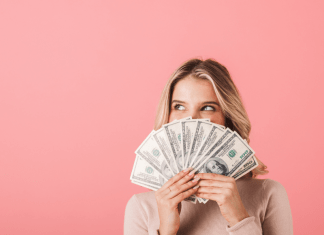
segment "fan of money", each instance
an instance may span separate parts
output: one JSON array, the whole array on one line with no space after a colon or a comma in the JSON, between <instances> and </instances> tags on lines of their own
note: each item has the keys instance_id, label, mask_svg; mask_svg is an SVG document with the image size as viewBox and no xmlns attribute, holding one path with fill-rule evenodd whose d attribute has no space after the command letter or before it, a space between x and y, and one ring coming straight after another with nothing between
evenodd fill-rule
<instances>
[{"instance_id":1,"label":"fan of money","mask_svg":"<svg viewBox=\"0 0 324 235\"><path fill-rule=\"evenodd\" d=\"M217 124L213 123L208 119L194 119L187 117L164 125L159 130L151 132L135 152L136 156L130 178L132 183L156 191L167 181L172 177L184 169L191 167L195 170L195 173L214 173L232 177L236 180L238 179L258 166L254 153L255 153L245 140L236 132ZM194 195L186 199L194 203L198 201L205 204L208 199L199 198Z\"/></svg>"}]
</instances>

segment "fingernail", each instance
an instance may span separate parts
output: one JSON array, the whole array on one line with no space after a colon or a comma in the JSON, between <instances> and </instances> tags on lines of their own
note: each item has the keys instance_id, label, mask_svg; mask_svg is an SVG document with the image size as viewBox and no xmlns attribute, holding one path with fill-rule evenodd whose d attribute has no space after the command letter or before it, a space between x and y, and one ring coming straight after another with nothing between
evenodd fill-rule
<instances>
[{"instance_id":1,"label":"fingernail","mask_svg":"<svg viewBox=\"0 0 324 235\"><path fill-rule=\"evenodd\" d=\"M197 178L199 178L200 179L197 174L196 176L195 174L194 179Z\"/></svg>"},{"instance_id":2,"label":"fingernail","mask_svg":"<svg viewBox=\"0 0 324 235\"><path fill-rule=\"evenodd\" d=\"M194 182L198 181L200 178L198 176L197 178L195 177L193 181Z\"/></svg>"},{"instance_id":3,"label":"fingernail","mask_svg":"<svg viewBox=\"0 0 324 235\"><path fill-rule=\"evenodd\" d=\"M192 176L194 173L194 171L191 171L189 174L189 176Z\"/></svg>"},{"instance_id":4,"label":"fingernail","mask_svg":"<svg viewBox=\"0 0 324 235\"><path fill-rule=\"evenodd\" d=\"M190 169L190 167L186 168L188 169L183 170L183 172L188 172Z\"/></svg>"},{"instance_id":5,"label":"fingernail","mask_svg":"<svg viewBox=\"0 0 324 235\"><path fill-rule=\"evenodd\" d=\"M199 188L199 185L196 185L196 186L192 188L195 189Z\"/></svg>"}]
</instances>

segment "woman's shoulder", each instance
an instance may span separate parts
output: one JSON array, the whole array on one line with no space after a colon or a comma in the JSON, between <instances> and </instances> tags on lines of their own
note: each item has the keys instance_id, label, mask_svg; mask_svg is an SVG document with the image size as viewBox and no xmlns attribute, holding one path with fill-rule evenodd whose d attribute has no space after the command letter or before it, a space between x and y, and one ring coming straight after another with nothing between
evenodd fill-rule
<instances>
[{"instance_id":1,"label":"woman's shoulder","mask_svg":"<svg viewBox=\"0 0 324 235\"><path fill-rule=\"evenodd\" d=\"M267 211L276 210L280 207L283 211L289 211L289 203L288 196L284 187L281 183L275 180L269 179L244 178L243 178L237 180L237 187L242 200L247 209L250 209L251 213L255 213L255 215L261 214L261 220L263 221L265 217Z\"/></svg>"},{"instance_id":2,"label":"woman's shoulder","mask_svg":"<svg viewBox=\"0 0 324 235\"><path fill-rule=\"evenodd\" d=\"M151 191L142 193L136 194L134 194L129 200L129 202L136 202L141 204L146 203L146 204L149 203L155 203L155 193L154 191Z\"/></svg>"},{"instance_id":3,"label":"woman's shoulder","mask_svg":"<svg viewBox=\"0 0 324 235\"><path fill-rule=\"evenodd\" d=\"M289 203L287 192L285 188L280 182L270 179L265 179L263 185L264 197L268 204L270 203L279 205L281 203Z\"/></svg>"},{"instance_id":4,"label":"woman's shoulder","mask_svg":"<svg viewBox=\"0 0 324 235\"><path fill-rule=\"evenodd\" d=\"M273 195L273 194L280 195L285 195L287 194L285 189L283 185L279 182L275 180L269 179L246 178L245 178L240 178L242 179L237 180L238 189L249 194L249 193L258 194L263 197L269 197Z\"/></svg>"},{"instance_id":5,"label":"woman's shoulder","mask_svg":"<svg viewBox=\"0 0 324 235\"><path fill-rule=\"evenodd\" d=\"M259 188L263 190L283 190L284 188L284 186L279 182L271 179L267 179L249 178L239 178L241 179L237 180L237 184L240 184L245 187L254 188Z\"/></svg>"},{"instance_id":6,"label":"woman's shoulder","mask_svg":"<svg viewBox=\"0 0 324 235\"><path fill-rule=\"evenodd\" d=\"M264 179L263 182L263 187L265 191L273 191L271 190L280 191L285 191L285 189L283 185L279 182L271 179Z\"/></svg>"},{"instance_id":7,"label":"woman's shoulder","mask_svg":"<svg viewBox=\"0 0 324 235\"><path fill-rule=\"evenodd\" d=\"M267 195L275 192L278 193L286 193L286 191L283 185L279 182L275 180L271 179L260 179L252 178L254 179L249 179L251 180L251 184L252 186L260 188L266 196Z\"/></svg>"},{"instance_id":8,"label":"woman's shoulder","mask_svg":"<svg viewBox=\"0 0 324 235\"><path fill-rule=\"evenodd\" d=\"M141 193L132 196L128 201L125 211L124 224L124 228L125 234L147 234L148 229L153 226L154 228L153 230L158 227L159 220L158 217L157 204L156 204L154 191L149 192Z\"/></svg>"},{"instance_id":9,"label":"woman's shoulder","mask_svg":"<svg viewBox=\"0 0 324 235\"><path fill-rule=\"evenodd\" d=\"M141 211L145 214L146 214L151 211L157 209L157 208L154 191L150 191L150 192L141 193L137 194L134 194L129 200L126 207L126 210L133 211Z\"/></svg>"},{"instance_id":10,"label":"woman's shoulder","mask_svg":"<svg viewBox=\"0 0 324 235\"><path fill-rule=\"evenodd\" d=\"M268 206L271 204L276 204L276 203L280 204L281 202L286 203L288 202L288 196L285 187L279 182L275 180L271 179L264 179L248 178L238 179L237 185L238 183L238 188L243 197L257 201L262 204Z\"/></svg>"}]
</instances>

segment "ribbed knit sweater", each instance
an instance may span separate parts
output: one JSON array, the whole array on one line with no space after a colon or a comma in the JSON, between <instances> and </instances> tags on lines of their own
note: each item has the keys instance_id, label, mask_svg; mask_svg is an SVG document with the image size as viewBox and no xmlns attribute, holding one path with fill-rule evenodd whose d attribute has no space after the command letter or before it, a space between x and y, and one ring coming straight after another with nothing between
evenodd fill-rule
<instances>
[{"instance_id":1,"label":"ribbed knit sweater","mask_svg":"<svg viewBox=\"0 0 324 235\"><path fill-rule=\"evenodd\" d=\"M288 197L285 189L279 182L268 179L264 180L248 178L242 178L236 181L239 193L243 203L250 217L246 218L238 223L231 227L221 214L218 204L214 201L210 200L205 204L201 203L193 204L189 202L183 201L180 217L180 227L177 234L190 235L259 235L293 235L292 217ZM126 207L124 223L124 234L127 235L157 235L160 221L159 220L158 210L154 192L150 192L142 193L133 195L128 202Z\"/></svg>"}]
</instances>

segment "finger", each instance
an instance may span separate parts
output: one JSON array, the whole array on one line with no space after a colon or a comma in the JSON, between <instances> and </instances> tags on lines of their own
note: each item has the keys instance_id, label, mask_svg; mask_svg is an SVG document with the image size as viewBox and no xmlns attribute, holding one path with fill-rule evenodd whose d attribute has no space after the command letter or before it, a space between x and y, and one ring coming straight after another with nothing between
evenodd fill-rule
<instances>
[{"instance_id":1,"label":"finger","mask_svg":"<svg viewBox=\"0 0 324 235\"><path fill-rule=\"evenodd\" d=\"M225 188L209 187L199 187L198 191L196 192L199 193L215 194L227 194L231 193L229 191L230 189Z\"/></svg>"},{"instance_id":2,"label":"finger","mask_svg":"<svg viewBox=\"0 0 324 235\"><path fill-rule=\"evenodd\" d=\"M176 182L189 173L190 169L191 168L188 168L180 172L167 181L161 188L160 187L161 191L162 191L169 187Z\"/></svg>"},{"instance_id":3,"label":"finger","mask_svg":"<svg viewBox=\"0 0 324 235\"><path fill-rule=\"evenodd\" d=\"M217 202L221 200L222 196L222 194L205 193L196 193L195 195L200 198L208 199L213 200Z\"/></svg>"},{"instance_id":4,"label":"finger","mask_svg":"<svg viewBox=\"0 0 324 235\"><path fill-rule=\"evenodd\" d=\"M191 168L188 168L180 172L167 181L161 188L156 191L158 195L159 193L161 197L162 197L168 193L170 192L170 191L169 187L176 182L177 182L185 176L188 175Z\"/></svg>"},{"instance_id":5,"label":"finger","mask_svg":"<svg viewBox=\"0 0 324 235\"><path fill-rule=\"evenodd\" d=\"M179 194L175 197L172 199L171 199L173 203L179 203L190 196L196 193L199 187L197 184L194 188L191 188L186 191L183 192Z\"/></svg>"},{"instance_id":6,"label":"finger","mask_svg":"<svg viewBox=\"0 0 324 235\"><path fill-rule=\"evenodd\" d=\"M185 183L186 184L178 185L172 185L172 191L171 191L165 196L168 200L169 199L173 198L182 193L188 190L189 189L194 187L198 184L199 178L195 178L194 180L191 180ZM187 178L187 175L186 177L183 178Z\"/></svg>"},{"instance_id":7,"label":"finger","mask_svg":"<svg viewBox=\"0 0 324 235\"><path fill-rule=\"evenodd\" d=\"M216 180L228 182L226 181L232 181L234 178L218 174L212 173L198 173L197 176L201 179L203 179Z\"/></svg>"},{"instance_id":8,"label":"finger","mask_svg":"<svg viewBox=\"0 0 324 235\"><path fill-rule=\"evenodd\" d=\"M174 183L174 184L170 186L170 187L172 191L174 187L177 187L182 185L186 183L191 180L191 179L195 177L196 178L200 178L198 177L197 177L193 174L195 173L191 171L190 173L186 175L178 181Z\"/></svg>"},{"instance_id":9,"label":"finger","mask_svg":"<svg viewBox=\"0 0 324 235\"><path fill-rule=\"evenodd\" d=\"M232 189L233 187L233 183L229 182L220 181L216 180L200 180L199 185L202 186L215 187L224 188L228 188Z\"/></svg>"}]
</instances>

